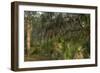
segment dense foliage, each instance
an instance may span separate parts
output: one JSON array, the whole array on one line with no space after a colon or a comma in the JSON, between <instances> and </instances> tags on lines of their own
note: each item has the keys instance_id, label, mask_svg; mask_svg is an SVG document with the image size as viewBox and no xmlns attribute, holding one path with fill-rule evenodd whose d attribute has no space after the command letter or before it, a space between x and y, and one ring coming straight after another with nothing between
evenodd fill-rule
<instances>
[{"instance_id":1,"label":"dense foliage","mask_svg":"<svg viewBox=\"0 0 100 73\"><path fill-rule=\"evenodd\" d=\"M82 59L89 58L90 56L90 15L88 14L69 13L55 12L50 12L32 11L25 11L24 14L24 19L25 23L24 30L25 28L24 32L25 56L25 60L31 61L38 60L52 60L75 59Z\"/></svg>"}]
</instances>

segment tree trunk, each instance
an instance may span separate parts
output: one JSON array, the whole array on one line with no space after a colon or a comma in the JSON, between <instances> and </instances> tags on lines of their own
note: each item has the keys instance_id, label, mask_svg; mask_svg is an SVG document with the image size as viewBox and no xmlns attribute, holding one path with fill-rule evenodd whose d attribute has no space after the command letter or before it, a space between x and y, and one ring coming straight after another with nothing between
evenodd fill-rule
<instances>
[{"instance_id":1,"label":"tree trunk","mask_svg":"<svg viewBox=\"0 0 100 73\"><path fill-rule=\"evenodd\" d=\"M29 56L30 52L29 52L31 45L30 46L31 42L31 23L30 22L32 21L29 21L27 25L27 40L26 38L27 42L27 56Z\"/></svg>"}]
</instances>

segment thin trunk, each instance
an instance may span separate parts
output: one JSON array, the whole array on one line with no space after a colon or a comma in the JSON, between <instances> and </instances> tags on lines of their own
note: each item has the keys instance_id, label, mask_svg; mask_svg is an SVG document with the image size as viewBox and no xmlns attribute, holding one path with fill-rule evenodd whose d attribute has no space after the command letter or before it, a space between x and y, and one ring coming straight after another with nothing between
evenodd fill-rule
<instances>
[{"instance_id":1,"label":"thin trunk","mask_svg":"<svg viewBox=\"0 0 100 73\"><path fill-rule=\"evenodd\" d=\"M27 40L26 38L27 42L27 56L29 56L30 52L29 52L31 45L30 46L31 42L31 23L30 22L32 21L29 21L27 25ZM30 24L29 25L29 23L30 23Z\"/></svg>"}]
</instances>

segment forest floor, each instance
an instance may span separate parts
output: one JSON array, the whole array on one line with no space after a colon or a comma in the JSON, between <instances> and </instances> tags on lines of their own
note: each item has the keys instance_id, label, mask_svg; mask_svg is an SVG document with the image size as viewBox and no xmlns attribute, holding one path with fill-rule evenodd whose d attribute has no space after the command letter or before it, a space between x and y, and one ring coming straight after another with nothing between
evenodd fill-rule
<instances>
[{"instance_id":1,"label":"forest floor","mask_svg":"<svg viewBox=\"0 0 100 73\"><path fill-rule=\"evenodd\" d=\"M27 56L24 57L24 61L38 61L47 60L51 60L47 57L35 55L33 55L29 57Z\"/></svg>"}]
</instances>

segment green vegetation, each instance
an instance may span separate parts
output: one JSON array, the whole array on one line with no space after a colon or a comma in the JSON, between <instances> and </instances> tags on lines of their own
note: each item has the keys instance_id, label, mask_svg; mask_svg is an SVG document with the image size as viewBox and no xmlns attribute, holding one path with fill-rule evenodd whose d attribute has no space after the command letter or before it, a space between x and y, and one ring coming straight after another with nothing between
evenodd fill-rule
<instances>
[{"instance_id":1,"label":"green vegetation","mask_svg":"<svg viewBox=\"0 0 100 73\"><path fill-rule=\"evenodd\" d=\"M42 60L53 60L76 59L83 59L90 58L90 16L89 14L85 14L69 13L51 12L32 11L31 11L25 11L24 14L24 39L25 57L25 61L35 61Z\"/></svg>"}]
</instances>

